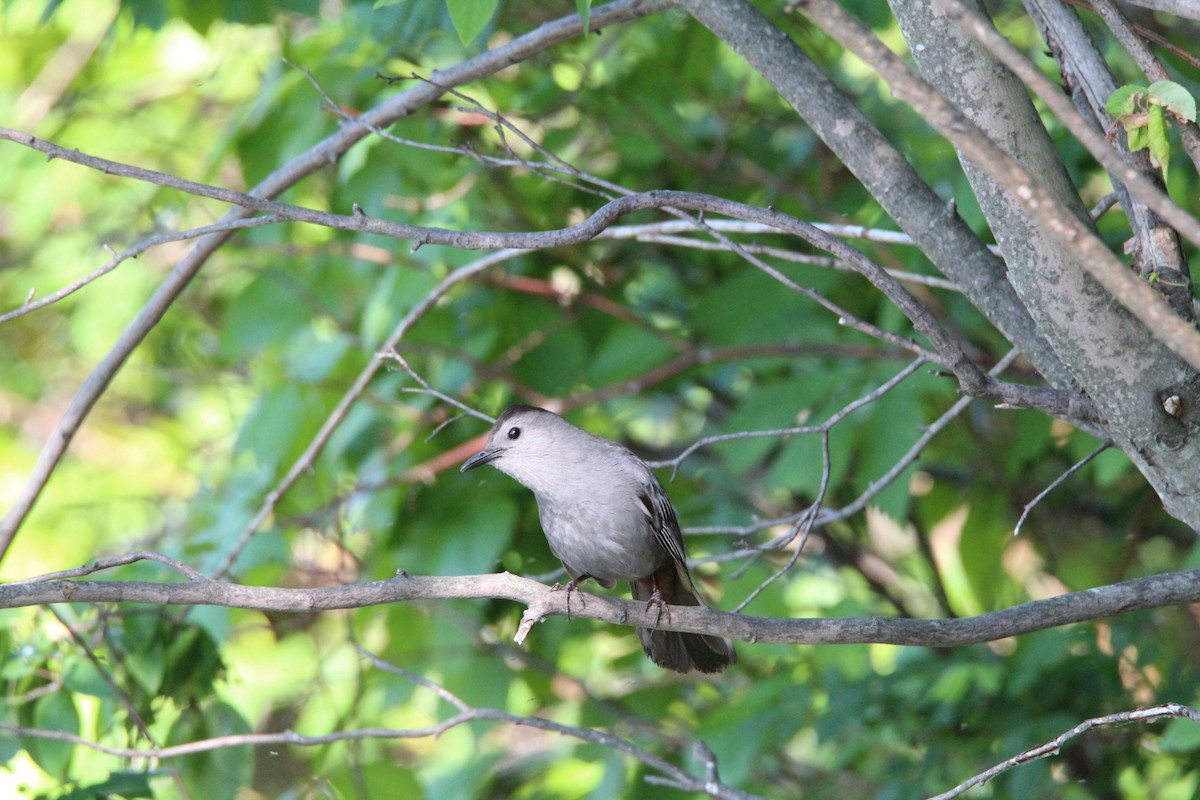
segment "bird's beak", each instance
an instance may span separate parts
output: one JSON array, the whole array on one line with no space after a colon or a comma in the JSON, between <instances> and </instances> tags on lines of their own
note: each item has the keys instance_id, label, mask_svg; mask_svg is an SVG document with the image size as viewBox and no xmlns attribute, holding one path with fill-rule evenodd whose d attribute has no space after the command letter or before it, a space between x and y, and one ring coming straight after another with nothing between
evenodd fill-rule
<instances>
[{"instance_id":1,"label":"bird's beak","mask_svg":"<svg viewBox=\"0 0 1200 800\"><path fill-rule=\"evenodd\" d=\"M489 463L499 458L503 450L497 447L496 449L484 450L469 458L460 468L460 472L464 472Z\"/></svg>"}]
</instances>

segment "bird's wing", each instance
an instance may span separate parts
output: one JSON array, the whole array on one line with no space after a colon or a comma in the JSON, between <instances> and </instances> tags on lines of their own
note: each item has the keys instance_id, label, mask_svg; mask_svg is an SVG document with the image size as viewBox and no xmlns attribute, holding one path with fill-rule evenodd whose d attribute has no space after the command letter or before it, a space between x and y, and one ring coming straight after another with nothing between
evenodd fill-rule
<instances>
[{"instance_id":1,"label":"bird's wing","mask_svg":"<svg viewBox=\"0 0 1200 800\"><path fill-rule=\"evenodd\" d=\"M679 564L686 565L686 550L675 510L660 485L649 484L638 495L639 506L649 519L655 539L671 556Z\"/></svg>"}]
</instances>

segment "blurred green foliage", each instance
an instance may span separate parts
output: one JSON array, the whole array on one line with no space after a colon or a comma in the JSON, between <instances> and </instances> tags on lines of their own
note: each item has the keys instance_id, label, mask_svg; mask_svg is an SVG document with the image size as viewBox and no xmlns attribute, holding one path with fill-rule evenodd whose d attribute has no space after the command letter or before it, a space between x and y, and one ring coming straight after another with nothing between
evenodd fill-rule
<instances>
[{"instance_id":1,"label":"blurred green foliage","mask_svg":"<svg viewBox=\"0 0 1200 800\"><path fill-rule=\"evenodd\" d=\"M1090 717L1166 701L1198 703L1196 619L1172 608L950 652L878 646L812 648L740 644L741 663L719 681L679 679L646 662L630 630L553 618L519 649L509 645L521 612L513 603L456 601L291 616L219 609L57 607L0 612L0 671L7 698L0 721L62 732L117 748L165 746L251 731L312 733L433 726L455 714L435 693L363 660L358 646L441 685L469 704L608 731L699 774L690 741L711 746L727 783L766 796L913 798L939 792ZM6 580L74 566L100 556L150 548L210 572L234 550L249 520L392 330L440 279L480 254L297 225L250 229L220 250L119 374L75 441L3 565ZM626 239L527 253L450 292L401 341L402 356L435 388L496 414L508 401L604 394L568 414L575 422L659 459L705 435L819 423L900 371L908 360L730 255ZM0 9L0 106L5 123L88 153L243 190L338 128L306 74L341 108L359 112L405 88L376 76L429 75L574 7L510 2L464 31L464 2L109 2L12 0ZM976 402L862 512L819 532L793 569L746 609L762 616L961 615L1200 563L1192 533L1168 518L1121 454L1106 453L1045 498L1015 541L1010 535L1024 505L1097 442L1031 412L999 412ZM777 208L812 221L886 225L882 213L765 82L678 11L578 39L463 90L581 169L633 190L688 189ZM531 496L498 474L458 474L444 456L484 430L465 420L429 437L454 412L394 368L376 378L305 475L237 559L233 578L258 585L316 586L409 573L456 575L506 570L554 579ZM646 782L647 766L601 746L526 728L479 721L432 737L350 740L313 747L227 747L147 765L57 740L0 738L0 795L25 798L146 797L664 798L681 794ZM148 234L211 223L220 205L55 161L8 142L0 147L0 312L58 290ZM572 183L371 138L284 196L309 207L458 229L538 230L568 226L601 202ZM159 246L61 302L0 326L0 478L7 498L23 482L62 408L188 245ZM990 797L1190 798L1200 782L1195 725L1109 728L989 784ZM819 437L741 439L704 448L684 462L669 490L686 527L736 527L805 509L822 487ZM849 504L887 471L958 397L953 380L922 370L830 431L827 508ZM986 235L951 150L832 44L804 29L793 32L903 149L922 174ZM786 528L695 537L690 542L713 605L730 610L788 560L789 552L728 560L745 539L760 544ZM504 140L461 99L447 98L388 129L403 140L541 159L509 133ZM908 324L855 274L785 263L779 269L861 318L908 336ZM958 294L920 286L914 290L990 364L1007 345ZM932 274L916 249L856 243L887 267ZM1063 153L1090 203L1106 189L1067 140ZM105 577L178 581L168 570L143 562ZM877 5L857 3L884 37L901 40ZM1027 21L1001 19L1015 41L1037 48ZM1173 170L1175 196L1196 196L1195 174ZM677 359L701 350L721 355L674 368Z\"/></svg>"}]
</instances>

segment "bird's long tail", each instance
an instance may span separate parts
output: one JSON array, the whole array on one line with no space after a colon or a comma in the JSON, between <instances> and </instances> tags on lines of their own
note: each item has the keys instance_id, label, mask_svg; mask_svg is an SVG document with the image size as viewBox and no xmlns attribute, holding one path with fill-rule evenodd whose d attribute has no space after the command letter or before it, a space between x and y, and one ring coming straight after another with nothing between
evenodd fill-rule
<instances>
[{"instance_id":1,"label":"bird's long tail","mask_svg":"<svg viewBox=\"0 0 1200 800\"><path fill-rule=\"evenodd\" d=\"M730 640L717 636L642 628L638 628L636 632L648 657L661 667L685 674L693 669L705 673L718 673L736 662L737 656ZM631 582L632 599L655 603L655 589L662 602L678 606L706 606L684 566L672 561L645 578ZM662 611L665 620L668 611L664 607Z\"/></svg>"}]
</instances>

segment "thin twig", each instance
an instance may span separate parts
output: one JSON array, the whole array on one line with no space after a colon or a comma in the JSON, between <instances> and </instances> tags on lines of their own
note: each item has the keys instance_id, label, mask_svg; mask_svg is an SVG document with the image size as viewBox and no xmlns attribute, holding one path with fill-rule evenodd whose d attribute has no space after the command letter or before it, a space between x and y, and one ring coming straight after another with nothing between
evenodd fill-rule
<instances>
[{"instance_id":1,"label":"thin twig","mask_svg":"<svg viewBox=\"0 0 1200 800\"><path fill-rule=\"evenodd\" d=\"M969 397L962 397L936 420L925 428L922 434L906 452L884 475L869 483L867 487L854 501L838 509L826 509L814 523L816 527L826 526L860 513L872 499L882 491L918 458L930 441L964 411L974 399ZM740 539L744 539L762 530L782 525L792 525L807 512L802 511L781 517L756 520L743 526L719 526L689 527L683 530L686 535L731 535ZM762 549L773 549L779 538L764 544L731 552L720 556L710 557L707 561L737 560ZM988 373L992 378L1000 374L1019 356L1019 351L1012 349Z\"/></svg>"},{"instance_id":2,"label":"thin twig","mask_svg":"<svg viewBox=\"0 0 1200 800\"><path fill-rule=\"evenodd\" d=\"M797 562L808 541L815 521L822 506L830 480L831 472L831 462L829 441L830 437L828 429L822 433L822 476L817 498L798 523L793 528L787 541L778 546L786 547L799 530L803 529L803 535L786 563L779 568L750 592L744 600L735 607L734 613L739 613L772 584L792 569Z\"/></svg>"},{"instance_id":3,"label":"thin twig","mask_svg":"<svg viewBox=\"0 0 1200 800\"><path fill-rule=\"evenodd\" d=\"M1164 719L1181 718L1200 723L1200 712L1190 707L1177 703L1167 703L1155 707L1116 713L1086 720L1050 741L1016 755L977 775L946 792L932 797L927 800L949 800L962 794L975 786L981 785L1014 767L1044 758L1059 755L1063 745L1084 734L1096 729L1139 722L1152 722Z\"/></svg>"},{"instance_id":4,"label":"thin twig","mask_svg":"<svg viewBox=\"0 0 1200 800\"><path fill-rule=\"evenodd\" d=\"M93 647L73 623L57 608L51 606L47 609L69 633L76 646L80 649L101 679L117 699L141 736L155 747L160 747L159 742L142 716L133 700L114 677L108 665L98 657ZM169 763L168 770L181 797L185 800L190 800L190 795L181 774L176 766Z\"/></svg>"},{"instance_id":5,"label":"thin twig","mask_svg":"<svg viewBox=\"0 0 1200 800\"><path fill-rule=\"evenodd\" d=\"M229 232L279 223L286 220L277 215L267 215L245 219L235 219L190 229L165 233L149 237L115 254L103 265L87 275L36 301L32 301L32 289L29 300L16 309L0 315L0 324L48 306L67 297L112 271L129 259L135 258L153 247L172 242L198 238L212 234Z\"/></svg>"},{"instance_id":6,"label":"thin twig","mask_svg":"<svg viewBox=\"0 0 1200 800\"><path fill-rule=\"evenodd\" d=\"M152 551L136 551L128 554L100 559L80 567L45 574L9 582L9 585L21 585L76 578L145 560L161 564L179 572L189 579L197 581L209 581L208 577L185 564L169 557Z\"/></svg>"},{"instance_id":7,"label":"thin twig","mask_svg":"<svg viewBox=\"0 0 1200 800\"><path fill-rule=\"evenodd\" d=\"M402 370L415 380L420 386L419 390L404 389L400 391L417 391L429 395L458 409L466 415L475 417L490 424L494 422L494 418L469 406L457 399L433 388L408 362L398 351L394 344L383 349L377 354L377 358L396 362Z\"/></svg>"},{"instance_id":8,"label":"thin twig","mask_svg":"<svg viewBox=\"0 0 1200 800\"><path fill-rule=\"evenodd\" d=\"M243 529L237 541L221 562L214 574L218 578L227 574L242 551L271 514L282 497L310 468L321 451L385 362L382 358L372 357L367 362L309 444L276 485L268 492L258 510ZM500 250L470 263L452 272L428 293L399 321L381 348L381 352L394 351L396 346L412 327L453 287L480 274L489 269L521 254L519 250Z\"/></svg>"},{"instance_id":9,"label":"thin twig","mask_svg":"<svg viewBox=\"0 0 1200 800\"><path fill-rule=\"evenodd\" d=\"M1082 459L1071 466L1060 475L1035 497L1026 504L1013 532L1014 537L1018 536L1022 526L1032 509L1038 504L1051 492L1076 472L1081 469L1114 444L1111 440L1107 440Z\"/></svg>"},{"instance_id":10,"label":"thin twig","mask_svg":"<svg viewBox=\"0 0 1200 800\"><path fill-rule=\"evenodd\" d=\"M877 400L913 374L927 361L924 357L918 356L900 371L878 387L848 403L819 424L779 429L746 431L712 435L700 438L671 459L645 462L650 466L658 468L672 467L672 480L684 460L700 449L714 444L750 438L777 437L789 437L793 435L825 433L855 411Z\"/></svg>"}]
</instances>

